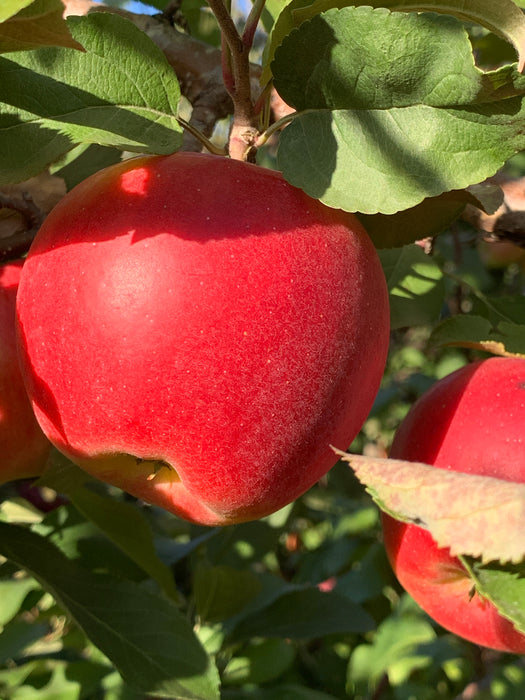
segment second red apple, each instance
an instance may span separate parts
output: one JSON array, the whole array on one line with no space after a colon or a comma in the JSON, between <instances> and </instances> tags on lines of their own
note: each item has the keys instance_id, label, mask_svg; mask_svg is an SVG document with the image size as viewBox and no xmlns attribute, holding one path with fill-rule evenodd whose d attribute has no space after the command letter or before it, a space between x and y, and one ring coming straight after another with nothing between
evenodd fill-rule
<instances>
[{"instance_id":1,"label":"second red apple","mask_svg":"<svg viewBox=\"0 0 525 700\"><path fill-rule=\"evenodd\" d=\"M442 469L494 477L519 483L525 483L525 359L497 357L470 364L439 381L416 402L396 433L390 454L392 458L426 463ZM518 632L512 623L498 612L494 604L473 591L473 582L459 559L451 555L449 549L438 547L428 530L402 522L383 513L384 541L389 558L400 583L432 618L445 628L477 644L504 651L525 653L525 635ZM465 491L464 498L469 499L469 493Z\"/></svg>"}]
</instances>

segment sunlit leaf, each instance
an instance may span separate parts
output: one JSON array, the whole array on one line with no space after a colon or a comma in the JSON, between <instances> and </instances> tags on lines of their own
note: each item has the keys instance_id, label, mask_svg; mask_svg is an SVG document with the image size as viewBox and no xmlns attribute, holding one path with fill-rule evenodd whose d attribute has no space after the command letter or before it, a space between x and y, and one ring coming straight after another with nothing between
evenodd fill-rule
<instances>
[{"instance_id":1,"label":"sunlit leaf","mask_svg":"<svg viewBox=\"0 0 525 700\"><path fill-rule=\"evenodd\" d=\"M75 38L85 47L85 52L64 48L46 48L35 51L12 53L0 58L0 183L16 182L37 173L80 143L93 143L131 151L167 154L177 150L181 141L181 129L178 124L176 114L180 92L176 76L162 53L149 38L129 21L111 13L95 13L87 17L69 17L68 23Z\"/></svg>"},{"instance_id":2,"label":"sunlit leaf","mask_svg":"<svg viewBox=\"0 0 525 700\"><path fill-rule=\"evenodd\" d=\"M518 563L525 558L525 485L489 477L467 474L441 469L424 464L399 460L366 457L338 452L342 459L347 462L381 508L397 519L416 524L428 530L439 546L450 548L452 555L467 555L479 558L484 562L494 561Z\"/></svg>"},{"instance_id":3,"label":"sunlit leaf","mask_svg":"<svg viewBox=\"0 0 525 700\"><path fill-rule=\"evenodd\" d=\"M513 45L518 53L520 61L520 70L523 66L525 55L525 16L512 0L452 0L319 0L312 2L308 0L292 0L283 9L279 16L271 34L270 45L267 51L267 59L262 78L263 82L267 82L271 76L270 64L277 48L291 31L307 19L333 8L341 8L349 6L370 6L376 8L387 8L392 11L409 12L423 12L427 11L452 15L462 20L479 24L505 39Z\"/></svg>"},{"instance_id":4,"label":"sunlit leaf","mask_svg":"<svg viewBox=\"0 0 525 700\"><path fill-rule=\"evenodd\" d=\"M300 112L281 133L277 163L288 181L330 206L367 214L394 214L449 191L463 189L494 174L511 155L525 147L524 125L525 121L525 79L510 66L485 75L475 67L469 40L460 21L441 15L392 13L382 9L348 7L318 15L290 34L276 52L274 63L275 85L284 100Z\"/></svg>"},{"instance_id":5,"label":"sunlit leaf","mask_svg":"<svg viewBox=\"0 0 525 700\"><path fill-rule=\"evenodd\" d=\"M426 255L420 246L413 244L398 249L380 251L380 257L390 295L390 312L392 329L410 326L429 324L435 322L440 316L442 309L445 289L441 270L435 261L430 256Z\"/></svg>"}]
</instances>

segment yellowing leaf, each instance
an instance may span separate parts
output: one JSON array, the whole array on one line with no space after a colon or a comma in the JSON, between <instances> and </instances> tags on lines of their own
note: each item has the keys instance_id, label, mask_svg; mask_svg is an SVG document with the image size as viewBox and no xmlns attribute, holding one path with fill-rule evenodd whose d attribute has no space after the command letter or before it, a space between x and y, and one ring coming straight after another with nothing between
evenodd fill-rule
<instances>
[{"instance_id":1,"label":"yellowing leaf","mask_svg":"<svg viewBox=\"0 0 525 700\"><path fill-rule=\"evenodd\" d=\"M484 562L497 561L504 563L517 563L525 558L525 485L499 479L445 470L421 463L390 459L372 458L336 451L343 461L347 461L380 507L394 517L427 529L440 546L449 548L454 556L464 555L479 558Z\"/></svg>"},{"instance_id":2,"label":"yellowing leaf","mask_svg":"<svg viewBox=\"0 0 525 700\"><path fill-rule=\"evenodd\" d=\"M435 347L446 346L455 346L475 349L491 353L495 355L509 357L525 357L525 325L506 321L499 322L496 327L486 318L475 315L458 315L445 320L434 329L429 341L430 345Z\"/></svg>"}]
</instances>

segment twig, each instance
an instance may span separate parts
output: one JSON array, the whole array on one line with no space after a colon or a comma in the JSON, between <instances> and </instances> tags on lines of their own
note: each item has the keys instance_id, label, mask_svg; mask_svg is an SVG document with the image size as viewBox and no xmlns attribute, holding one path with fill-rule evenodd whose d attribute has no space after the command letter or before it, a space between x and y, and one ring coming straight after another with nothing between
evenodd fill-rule
<instances>
[{"instance_id":1,"label":"twig","mask_svg":"<svg viewBox=\"0 0 525 700\"><path fill-rule=\"evenodd\" d=\"M247 33L245 39L240 35L228 9L223 0L208 0L208 3L218 22L227 50L228 63L225 63L227 78L230 67L233 80L226 80L228 89L233 101L233 124L230 136L229 147L230 156L235 159L242 160L254 160L255 142L258 137L257 119L252 98L249 55L251 45L249 38L253 39L254 30Z\"/></svg>"}]
</instances>

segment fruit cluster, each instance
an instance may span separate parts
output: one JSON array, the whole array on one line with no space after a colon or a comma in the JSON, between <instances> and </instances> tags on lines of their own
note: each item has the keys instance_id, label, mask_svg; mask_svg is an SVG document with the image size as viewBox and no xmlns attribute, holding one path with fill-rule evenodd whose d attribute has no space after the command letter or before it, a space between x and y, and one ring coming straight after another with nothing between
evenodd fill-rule
<instances>
[{"instance_id":1,"label":"fruit cluster","mask_svg":"<svg viewBox=\"0 0 525 700\"><path fill-rule=\"evenodd\" d=\"M239 161L199 154L180 153L166 157L140 157L106 168L78 185L56 206L39 231L25 262L2 266L0 280L2 476L3 482L42 473L51 444L88 473L187 520L206 525L225 525L264 517L300 496L331 468L337 459L330 445L347 448L367 417L382 379L389 343L388 292L379 259L369 237L353 215L327 207L287 183L278 173ZM452 470L524 482L525 359L498 358L473 363L440 381L415 404L396 436L390 456ZM472 593L472 583L460 560L436 545L428 531L383 515L384 542L399 582L440 624L470 640L493 648L525 653L525 638L491 603ZM15 338L15 298L16 288L18 360Z\"/></svg>"}]
</instances>

